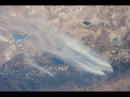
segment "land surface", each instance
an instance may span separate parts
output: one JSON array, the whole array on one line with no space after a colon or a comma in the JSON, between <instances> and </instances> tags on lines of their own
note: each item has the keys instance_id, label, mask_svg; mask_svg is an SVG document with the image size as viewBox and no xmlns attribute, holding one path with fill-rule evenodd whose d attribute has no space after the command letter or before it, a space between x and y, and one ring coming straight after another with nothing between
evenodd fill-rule
<instances>
[{"instance_id":1,"label":"land surface","mask_svg":"<svg viewBox=\"0 0 130 97\"><path fill-rule=\"evenodd\" d=\"M15 78L13 79L11 74L10 80L3 80L3 74L1 77L0 83L5 83L0 86L2 90L11 90L12 87L15 90L19 90L21 91L25 89L28 90L33 90L32 88L36 88L34 90L42 90L47 91L45 90L77 91L130 91L130 74L129 76L130 70L130 65L129 67L130 59L130 16L130 6L0 6L0 64L1 69L8 63L9 66L5 69L9 70L8 73L13 72L13 68L24 68L22 66L27 64L31 66L27 61L25 61L21 54L26 52L27 55L33 59L35 59L35 62L39 63L43 62L43 56L44 58L44 62L50 69L61 70L57 76L55 80L45 75L37 75L38 80L41 76L45 78L44 84L38 84L37 89L36 87L32 87L26 83L27 88L20 88L24 84L18 85L19 78L16 85ZM90 76L80 73L75 72L70 69L72 68L67 65L59 67L54 66L50 64L54 64L50 60L50 55L46 52L39 50L39 44L36 43L36 37L31 32L31 30L36 30L37 33L40 30L37 28L42 28L44 24L45 25L50 25L54 29L69 36L77 38L81 42L86 45L90 47L104 57L108 59L113 59L111 64L115 72L111 74L106 78L99 78L100 81L90 81L84 78ZM12 33L24 35L28 34L29 36L18 43L12 39ZM114 37L118 38L118 42L115 46L112 40ZM88 25L83 24L84 20L92 23ZM8 75L6 70L1 73ZM75 76L76 74L82 75L76 78ZM63 71L68 72L66 76ZM18 75L22 80L22 75ZM40 22L41 21L45 21L45 24ZM69 75L72 71L72 75L68 76ZM44 34L47 31L43 31ZM38 83L43 83L42 81ZM24 70L21 72L25 72ZM61 79L58 77L62 77ZM31 46L31 51L30 49Z\"/></svg>"}]
</instances>

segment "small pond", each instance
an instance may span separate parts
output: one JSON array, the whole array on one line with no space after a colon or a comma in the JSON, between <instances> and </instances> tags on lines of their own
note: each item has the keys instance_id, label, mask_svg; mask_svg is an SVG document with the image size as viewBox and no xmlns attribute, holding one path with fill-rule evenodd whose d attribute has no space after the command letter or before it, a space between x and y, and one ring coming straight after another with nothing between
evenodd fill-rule
<instances>
[{"instance_id":1,"label":"small pond","mask_svg":"<svg viewBox=\"0 0 130 97\"><path fill-rule=\"evenodd\" d=\"M91 23L87 21L84 21L83 24L88 25L92 24Z\"/></svg>"},{"instance_id":2,"label":"small pond","mask_svg":"<svg viewBox=\"0 0 130 97\"><path fill-rule=\"evenodd\" d=\"M3 81L4 80L7 80L8 78L9 77L4 77Z\"/></svg>"},{"instance_id":3,"label":"small pond","mask_svg":"<svg viewBox=\"0 0 130 97\"><path fill-rule=\"evenodd\" d=\"M115 46L118 42L118 38L114 37L116 38L112 38L114 39L112 40Z\"/></svg>"}]
</instances>

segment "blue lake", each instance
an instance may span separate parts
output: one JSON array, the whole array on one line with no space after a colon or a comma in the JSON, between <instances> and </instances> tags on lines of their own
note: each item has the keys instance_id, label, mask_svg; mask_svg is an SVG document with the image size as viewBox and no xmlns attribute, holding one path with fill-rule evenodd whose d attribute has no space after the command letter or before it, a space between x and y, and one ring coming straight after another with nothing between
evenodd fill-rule
<instances>
[{"instance_id":1,"label":"blue lake","mask_svg":"<svg viewBox=\"0 0 130 97\"><path fill-rule=\"evenodd\" d=\"M13 34L12 36L14 40L19 41L17 40L23 39L29 35L27 34L23 35L17 34Z\"/></svg>"},{"instance_id":2,"label":"blue lake","mask_svg":"<svg viewBox=\"0 0 130 97\"><path fill-rule=\"evenodd\" d=\"M91 23L87 21L84 21L83 24L88 25L92 24Z\"/></svg>"},{"instance_id":3,"label":"blue lake","mask_svg":"<svg viewBox=\"0 0 130 97\"><path fill-rule=\"evenodd\" d=\"M64 61L56 58L57 57L52 57L52 61L55 65L64 64Z\"/></svg>"}]
</instances>

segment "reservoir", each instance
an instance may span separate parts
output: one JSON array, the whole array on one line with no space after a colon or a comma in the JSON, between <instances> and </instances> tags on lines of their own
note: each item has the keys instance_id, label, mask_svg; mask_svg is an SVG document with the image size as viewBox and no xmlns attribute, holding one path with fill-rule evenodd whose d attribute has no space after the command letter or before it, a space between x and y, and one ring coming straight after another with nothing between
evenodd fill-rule
<instances>
[{"instance_id":1,"label":"reservoir","mask_svg":"<svg viewBox=\"0 0 130 97\"><path fill-rule=\"evenodd\" d=\"M55 57L52 57L52 61L55 65L64 64L64 61L59 59Z\"/></svg>"},{"instance_id":2,"label":"reservoir","mask_svg":"<svg viewBox=\"0 0 130 97\"><path fill-rule=\"evenodd\" d=\"M118 42L118 38L114 37L116 38L112 38L114 39L112 40L115 46Z\"/></svg>"},{"instance_id":3,"label":"reservoir","mask_svg":"<svg viewBox=\"0 0 130 97\"><path fill-rule=\"evenodd\" d=\"M27 34L23 35L17 34L13 34L12 36L14 40L19 41L17 40L23 39L29 35Z\"/></svg>"},{"instance_id":4,"label":"reservoir","mask_svg":"<svg viewBox=\"0 0 130 97\"><path fill-rule=\"evenodd\" d=\"M91 23L87 21L84 21L83 24L88 25L92 24Z\"/></svg>"}]
</instances>

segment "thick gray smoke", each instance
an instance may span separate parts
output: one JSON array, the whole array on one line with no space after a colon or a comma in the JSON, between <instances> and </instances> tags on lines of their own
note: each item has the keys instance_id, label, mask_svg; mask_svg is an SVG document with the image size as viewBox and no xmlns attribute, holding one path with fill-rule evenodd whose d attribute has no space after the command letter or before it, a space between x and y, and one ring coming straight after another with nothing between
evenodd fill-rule
<instances>
[{"instance_id":1,"label":"thick gray smoke","mask_svg":"<svg viewBox=\"0 0 130 97\"><path fill-rule=\"evenodd\" d=\"M108 72L112 72L113 74L113 69L111 65L100 55L95 52L89 47L83 44L75 38L66 36L66 35L57 31L56 31L50 26L46 23L41 21L42 20L35 19L35 21L32 27L32 23L30 28L27 27L27 30L32 32L32 35L35 35L36 39L37 38L40 49L50 53L59 57L66 62L67 62L87 72L89 72L98 75L105 75L104 71Z\"/></svg>"}]
</instances>

